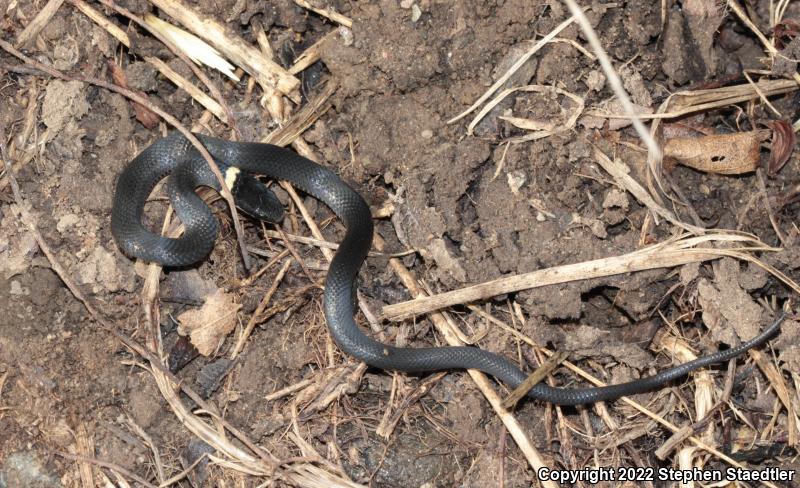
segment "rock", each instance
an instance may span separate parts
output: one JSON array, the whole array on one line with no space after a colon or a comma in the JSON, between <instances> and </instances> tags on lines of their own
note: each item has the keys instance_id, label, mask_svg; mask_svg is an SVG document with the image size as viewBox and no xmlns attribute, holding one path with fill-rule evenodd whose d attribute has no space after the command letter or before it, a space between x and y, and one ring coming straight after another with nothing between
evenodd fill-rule
<instances>
[{"instance_id":1,"label":"rock","mask_svg":"<svg viewBox=\"0 0 800 488\"><path fill-rule=\"evenodd\" d=\"M34 452L17 452L9 455L4 462L0 471L0 488L12 488L16 487L37 488L63 488L63 486L57 477L49 472L44 464Z\"/></svg>"},{"instance_id":2,"label":"rock","mask_svg":"<svg viewBox=\"0 0 800 488\"><path fill-rule=\"evenodd\" d=\"M16 280L12 280L10 283L10 294L15 295L23 295L24 291L20 282Z\"/></svg>"},{"instance_id":3,"label":"rock","mask_svg":"<svg viewBox=\"0 0 800 488\"><path fill-rule=\"evenodd\" d=\"M44 100L42 106L41 118L44 123L54 133L58 132L65 126L66 122L74 117L79 119L89 111L89 105L86 100L86 90L85 86L82 82L76 81L65 82L60 80L51 80L46 89Z\"/></svg>"},{"instance_id":4,"label":"rock","mask_svg":"<svg viewBox=\"0 0 800 488\"><path fill-rule=\"evenodd\" d=\"M419 6L415 4L413 4L411 8L412 12L412 16L411 17L412 22L417 22L420 18L422 14L421 10Z\"/></svg>"},{"instance_id":5,"label":"rock","mask_svg":"<svg viewBox=\"0 0 800 488\"><path fill-rule=\"evenodd\" d=\"M74 226L80 221L80 217L78 215L70 213L65 215L60 218L56 225L56 227L59 233L63 234L69 229Z\"/></svg>"},{"instance_id":6,"label":"rock","mask_svg":"<svg viewBox=\"0 0 800 488\"><path fill-rule=\"evenodd\" d=\"M110 292L115 292L123 290L128 291L134 291L135 287L135 274L131 266L119 266L116 258L101 246L97 246L90 256L78 267L77 276L79 283L86 285L102 285L93 287L95 292L101 291L103 287Z\"/></svg>"}]
</instances>

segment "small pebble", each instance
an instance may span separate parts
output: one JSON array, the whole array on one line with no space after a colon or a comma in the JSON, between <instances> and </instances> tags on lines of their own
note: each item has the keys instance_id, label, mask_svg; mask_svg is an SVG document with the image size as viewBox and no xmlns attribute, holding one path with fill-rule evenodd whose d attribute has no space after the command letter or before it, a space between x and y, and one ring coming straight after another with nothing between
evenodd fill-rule
<instances>
[{"instance_id":1,"label":"small pebble","mask_svg":"<svg viewBox=\"0 0 800 488\"><path fill-rule=\"evenodd\" d=\"M429 138L433 137L433 131L429 129L428 129L421 131L421 136L426 139L431 139Z\"/></svg>"},{"instance_id":2,"label":"small pebble","mask_svg":"<svg viewBox=\"0 0 800 488\"><path fill-rule=\"evenodd\" d=\"M345 46L351 46L354 42L354 35L352 29L343 26L339 28L339 33L342 39Z\"/></svg>"},{"instance_id":3,"label":"small pebble","mask_svg":"<svg viewBox=\"0 0 800 488\"><path fill-rule=\"evenodd\" d=\"M418 21L422 14L421 10L418 5L414 4L413 4L411 9L412 11L411 19L413 23L414 22Z\"/></svg>"},{"instance_id":4,"label":"small pebble","mask_svg":"<svg viewBox=\"0 0 800 488\"><path fill-rule=\"evenodd\" d=\"M60 218L56 225L58 232L63 234L67 230L72 227L80 221L79 216L74 214L67 214Z\"/></svg>"},{"instance_id":5,"label":"small pebble","mask_svg":"<svg viewBox=\"0 0 800 488\"><path fill-rule=\"evenodd\" d=\"M12 280L10 284L10 293L13 295L23 295L23 291L22 286L19 281L15 280Z\"/></svg>"},{"instance_id":6,"label":"small pebble","mask_svg":"<svg viewBox=\"0 0 800 488\"><path fill-rule=\"evenodd\" d=\"M414 0L402 0L400 3L400 7L404 9L410 9L414 2Z\"/></svg>"},{"instance_id":7,"label":"small pebble","mask_svg":"<svg viewBox=\"0 0 800 488\"><path fill-rule=\"evenodd\" d=\"M518 195L520 189L524 184L526 180L525 172L519 170L508 173L507 176L508 184L512 193L515 195Z\"/></svg>"},{"instance_id":8,"label":"small pebble","mask_svg":"<svg viewBox=\"0 0 800 488\"><path fill-rule=\"evenodd\" d=\"M605 85L606 79L605 75L601 71L597 70L592 70L594 71L589 72L584 81L584 82L589 89L594 91L598 91L602 90Z\"/></svg>"}]
</instances>

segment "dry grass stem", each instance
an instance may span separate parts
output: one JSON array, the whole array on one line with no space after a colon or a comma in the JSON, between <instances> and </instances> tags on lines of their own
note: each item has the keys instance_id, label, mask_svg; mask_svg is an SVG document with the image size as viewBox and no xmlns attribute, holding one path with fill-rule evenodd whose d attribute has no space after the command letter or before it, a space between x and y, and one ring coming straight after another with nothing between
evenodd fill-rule
<instances>
[{"instance_id":1,"label":"dry grass stem","mask_svg":"<svg viewBox=\"0 0 800 488\"><path fill-rule=\"evenodd\" d=\"M576 41L571 39L561 38L555 37L557 38L553 38L551 42L556 43L563 43L568 44L573 47L585 56L592 61L596 61L597 57L584 47Z\"/></svg>"},{"instance_id":2,"label":"dry grass stem","mask_svg":"<svg viewBox=\"0 0 800 488\"><path fill-rule=\"evenodd\" d=\"M215 69L222 73L232 80L237 82L241 80L234 72L235 68L226 59L222 57L218 51L199 38L151 14L146 14L143 20L153 31L157 31L160 35L169 40L195 63L202 64Z\"/></svg>"},{"instance_id":3,"label":"dry grass stem","mask_svg":"<svg viewBox=\"0 0 800 488\"><path fill-rule=\"evenodd\" d=\"M15 138L14 136L9 144L8 152L15 161L18 170L24 167L38 155L42 147L35 141L30 141L35 129L38 125L38 116L40 105L38 98L40 91L39 85L33 83L27 98L27 109L21 124L21 129ZM6 170L4 163L0 175L0 191L5 190L9 183L9 179L4 174Z\"/></svg>"},{"instance_id":4,"label":"dry grass stem","mask_svg":"<svg viewBox=\"0 0 800 488\"><path fill-rule=\"evenodd\" d=\"M260 272L263 274L262 270L265 271L271 267L271 261L279 260L287 255L292 254L287 248L280 252L263 249L250 246L246 249L252 254L263 257L269 258L270 260L257 274ZM307 270L326 271L329 269L329 264L325 261L304 258L303 263ZM239 282L239 286L248 286L256 280L251 279L255 274L243 279Z\"/></svg>"},{"instance_id":5,"label":"dry grass stem","mask_svg":"<svg viewBox=\"0 0 800 488\"><path fill-rule=\"evenodd\" d=\"M638 114L634 117L641 119L669 119L681 117L690 114L728 106L764 97L768 97L785 94L798 90L799 86L795 81L782 79L780 80L761 80L753 84L748 83L709 89L678 92L671 95L666 99L655 113L647 114ZM630 118L627 115L596 111L586 111L592 115L610 118Z\"/></svg>"},{"instance_id":6,"label":"dry grass stem","mask_svg":"<svg viewBox=\"0 0 800 488\"><path fill-rule=\"evenodd\" d=\"M175 71L163 61L151 56L143 58L149 63L154 66L157 70L178 87L185 91L196 101L223 122L230 125L231 122L224 110L222 106L188 80Z\"/></svg>"},{"instance_id":7,"label":"dry grass stem","mask_svg":"<svg viewBox=\"0 0 800 488\"><path fill-rule=\"evenodd\" d=\"M334 242L292 234L288 234L284 232L280 232L266 229L263 233L265 236L276 239L282 240L286 239L287 240L317 247L335 250L339 248L339 244ZM389 254L379 252L371 251L368 256L379 257L402 257L416 253L417 251L413 249L403 251Z\"/></svg>"},{"instance_id":8,"label":"dry grass stem","mask_svg":"<svg viewBox=\"0 0 800 488\"><path fill-rule=\"evenodd\" d=\"M447 124L455 123L476 109L509 80L511 76L533 56L537 52L543 47L554 39L558 34L575 21L575 16L569 18L557 26L549 33L537 42L510 67L492 86L467 109L458 115L447 121Z\"/></svg>"},{"instance_id":9,"label":"dry grass stem","mask_svg":"<svg viewBox=\"0 0 800 488\"><path fill-rule=\"evenodd\" d=\"M778 109L770 102L768 98L760 89L756 82L751 77L749 72L745 69L742 73L748 82L753 88L758 95L763 104L770 110L779 118L782 118L782 115Z\"/></svg>"},{"instance_id":10,"label":"dry grass stem","mask_svg":"<svg viewBox=\"0 0 800 488\"><path fill-rule=\"evenodd\" d=\"M33 40L50 21L65 0L49 0L45 5L20 33L17 37L16 46L23 49L29 42Z\"/></svg>"},{"instance_id":11,"label":"dry grass stem","mask_svg":"<svg viewBox=\"0 0 800 488\"><path fill-rule=\"evenodd\" d=\"M129 416L128 416L125 422L133 432L141 438L151 451L153 455L153 462L155 466L156 475L159 482L162 485L165 481L165 475L162 460L158 448L152 439L150 435Z\"/></svg>"},{"instance_id":12,"label":"dry grass stem","mask_svg":"<svg viewBox=\"0 0 800 488\"><path fill-rule=\"evenodd\" d=\"M770 222L773 229L782 245L786 245L787 242L781 230L773 209L772 204L770 200L762 170L757 168L756 173L756 178L758 185L760 195L762 199Z\"/></svg>"},{"instance_id":13,"label":"dry grass stem","mask_svg":"<svg viewBox=\"0 0 800 488\"><path fill-rule=\"evenodd\" d=\"M69 0L69 2L85 15L109 33L113 37L126 47L130 48L131 46L130 38L125 31L111 21L103 14L82 0Z\"/></svg>"},{"instance_id":14,"label":"dry grass stem","mask_svg":"<svg viewBox=\"0 0 800 488\"><path fill-rule=\"evenodd\" d=\"M287 121L281 128L277 129L262 139L260 142L283 146L287 146L293 142L332 106L330 99L339 86L333 81L328 81L323 88Z\"/></svg>"},{"instance_id":15,"label":"dry grass stem","mask_svg":"<svg viewBox=\"0 0 800 488\"><path fill-rule=\"evenodd\" d=\"M788 416L787 427L788 434L787 445L792 446L797 446L798 440L798 429L800 426L800 420L791 391L785 381L782 374L779 370L766 356L762 351L754 350L749 353L754 359L756 363L768 380L786 411Z\"/></svg>"},{"instance_id":16,"label":"dry grass stem","mask_svg":"<svg viewBox=\"0 0 800 488\"><path fill-rule=\"evenodd\" d=\"M208 457L208 453L204 453L200 456L191 464L182 471L166 480L160 484L158 488L167 488L187 477L188 475L197 465Z\"/></svg>"},{"instance_id":17,"label":"dry grass stem","mask_svg":"<svg viewBox=\"0 0 800 488\"><path fill-rule=\"evenodd\" d=\"M551 356L538 368L534 371L516 388L503 400L502 404L505 409L512 409L516 404L520 400L537 384L543 380L565 360L569 354L564 351L560 351Z\"/></svg>"},{"instance_id":18,"label":"dry grass stem","mask_svg":"<svg viewBox=\"0 0 800 488\"><path fill-rule=\"evenodd\" d=\"M639 119L635 117L636 111L623 85L597 35L583 11L574 0L564 0L570 10L577 21L599 61L602 68L613 91L621 103L626 114L630 119L637 133L648 149L648 154L655 158L660 158L660 148L652 136Z\"/></svg>"},{"instance_id":19,"label":"dry grass stem","mask_svg":"<svg viewBox=\"0 0 800 488\"><path fill-rule=\"evenodd\" d=\"M706 416L709 410L713 408L715 403L713 399L715 387L712 375L708 370L702 369L692 373L691 377L694 384L694 414L695 418L702 418ZM665 351L669 351L670 355L677 363L685 363L697 359L697 355L692 351L687 343L681 338L664 334L657 334L656 343ZM705 442L714 444L713 432L715 427L714 423L708 423L702 435L698 435L693 425L690 433L685 436L693 434L698 436ZM678 459L687 459L702 464L702 459L695 460L696 455L702 454L692 447L686 446L679 450ZM681 442L684 429L680 429L663 447L664 452L673 448L677 448L677 443L680 438ZM671 447L668 445L674 442Z\"/></svg>"},{"instance_id":20,"label":"dry grass stem","mask_svg":"<svg viewBox=\"0 0 800 488\"><path fill-rule=\"evenodd\" d=\"M753 32L763 45L768 54L772 55L777 54L777 50L772 42L768 40L765 36L744 11L737 1L733 0L727 0L727 5L746 26Z\"/></svg>"},{"instance_id":21,"label":"dry grass stem","mask_svg":"<svg viewBox=\"0 0 800 488\"><path fill-rule=\"evenodd\" d=\"M76 429L75 435L74 454L87 458L92 458L95 454L95 446L94 441L89 433L85 422L80 422ZM79 462L79 473L82 485L88 487L95 487L94 475L91 464L87 462ZM70 451L73 451L73 447L70 445Z\"/></svg>"},{"instance_id":22,"label":"dry grass stem","mask_svg":"<svg viewBox=\"0 0 800 488\"><path fill-rule=\"evenodd\" d=\"M580 97L564 90L558 88L541 85L529 85L505 89L492 100L486 104L470 123L466 132L471 135L479 122L499 103L509 95L519 91L541 93L554 92L571 99L578 105L573 109L569 118L562 123L554 124L554 127L546 126L531 120L505 116L498 117L507 121L519 128L532 131L532 133L519 137L509 139L508 142L517 143L541 139L562 132L570 130L574 127L578 117L582 114L584 107L584 100Z\"/></svg>"},{"instance_id":23,"label":"dry grass stem","mask_svg":"<svg viewBox=\"0 0 800 488\"><path fill-rule=\"evenodd\" d=\"M252 76L263 86L274 88L294 101L299 102L298 89L300 85L300 81L279 65L266 57L257 49L213 19L204 17L180 0L150 0L151 3L186 27L194 34L204 39L231 61L242 68Z\"/></svg>"},{"instance_id":24,"label":"dry grass stem","mask_svg":"<svg viewBox=\"0 0 800 488\"><path fill-rule=\"evenodd\" d=\"M661 205L653 198L652 194L639 184L630 174L630 168L623 162L615 159L613 160L596 147L595 150L596 162L612 176L614 180L620 187L629 192L642 204L646 206L653 214L661 217L681 228L693 234L704 234L705 229L686 223L679 219L673 212Z\"/></svg>"},{"instance_id":25,"label":"dry grass stem","mask_svg":"<svg viewBox=\"0 0 800 488\"><path fill-rule=\"evenodd\" d=\"M732 254L730 249L703 248L699 246L711 243L734 243L742 246L742 250L763 251L776 251L777 249L769 247L754 238L736 234L719 232L696 237L673 239L622 255L572 264L563 265L498 279L432 296L385 306L382 311L382 316L388 320L397 321L455 305L472 302L495 296L527 289L568 282L616 275L649 269L666 268L694 262L708 261Z\"/></svg>"},{"instance_id":26,"label":"dry grass stem","mask_svg":"<svg viewBox=\"0 0 800 488\"><path fill-rule=\"evenodd\" d=\"M257 324L260 322L261 315L264 311L271 300L278 287L282 281L285 274L291 265L293 259L287 259L276 275L270 287L264 295L255 311L252 314L245 328L237 340L230 354L230 359L235 359L243 349L244 345Z\"/></svg>"},{"instance_id":27,"label":"dry grass stem","mask_svg":"<svg viewBox=\"0 0 800 488\"><path fill-rule=\"evenodd\" d=\"M294 64L287 70L292 74L296 75L313 64L320 59L320 46L329 39L336 36L340 35L340 27L328 33L306 49L295 59Z\"/></svg>"},{"instance_id":28,"label":"dry grass stem","mask_svg":"<svg viewBox=\"0 0 800 488\"><path fill-rule=\"evenodd\" d=\"M184 51L174 44L170 37L161 34L158 30L154 29L142 19L129 10L116 4L113 0L97 0L101 3L119 14L128 18L161 42L190 68L196 77L206 86L226 115L225 119L231 128L237 132L235 118L231 110L216 83L212 82L200 67L187 56ZM107 22L100 22L99 25L103 26Z\"/></svg>"},{"instance_id":29,"label":"dry grass stem","mask_svg":"<svg viewBox=\"0 0 800 488\"><path fill-rule=\"evenodd\" d=\"M254 252L252 248L248 246L248 252L252 252L255 254L271 258L265 265L256 272L241 280L238 285L240 287L244 287L249 286L253 283L269 269L289 254L289 251L285 249L282 251L269 254L266 252L262 253Z\"/></svg>"},{"instance_id":30,"label":"dry grass stem","mask_svg":"<svg viewBox=\"0 0 800 488\"><path fill-rule=\"evenodd\" d=\"M318 14L344 26L350 28L353 24L351 19L337 12L330 8L319 8L312 5L306 0L293 0L298 5L312 11Z\"/></svg>"},{"instance_id":31,"label":"dry grass stem","mask_svg":"<svg viewBox=\"0 0 800 488\"><path fill-rule=\"evenodd\" d=\"M93 458L56 451L55 454L64 458L78 462L91 464L95 466L106 468L118 475L122 475L139 483L147 488L157 488L156 485L151 484L151 483L126 469L116 464Z\"/></svg>"},{"instance_id":32,"label":"dry grass stem","mask_svg":"<svg viewBox=\"0 0 800 488\"><path fill-rule=\"evenodd\" d=\"M448 374L447 372L438 372L425 379L416 386L412 392L405 396L393 412L387 407L386 413L376 429L376 434L388 440L402 417L410 407L429 392L432 387Z\"/></svg>"},{"instance_id":33,"label":"dry grass stem","mask_svg":"<svg viewBox=\"0 0 800 488\"><path fill-rule=\"evenodd\" d=\"M359 386L368 367L366 363L362 362L352 363L337 367L323 384L321 384L314 397L303 409L303 414L301 418L305 420L315 413L320 412L326 409L334 402L346 394L355 394L358 390Z\"/></svg>"},{"instance_id":34,"label":"dry grass stem","mask_svg":"<svg viewBox=\"0 0 800 488\"><path fill-rule=\"evenodd\" d=\"M265 396L264 399L267 401L273 401L284 397L290 394L303 389L315 381L312 379L305 379L301 381L274 392Z\"/></svg>"}]
</instances>

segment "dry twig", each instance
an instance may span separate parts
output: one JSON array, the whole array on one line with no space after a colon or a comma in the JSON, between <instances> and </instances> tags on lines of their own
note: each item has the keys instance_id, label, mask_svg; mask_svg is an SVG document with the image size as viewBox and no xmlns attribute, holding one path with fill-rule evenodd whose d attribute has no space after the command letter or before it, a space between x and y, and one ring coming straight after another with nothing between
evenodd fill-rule
<instances>
[{"instance_id":1,"label":"dry twig","mask_svg":"<svg viewBox=\"0 0 800 488\"><path fill-rule=\"evenodd\" d=\"M162 11L177 20L195 34L207 41L237 65L241 67L257 80L265 90L274 89L299 103L299 97L297 90L300 84L299 80L273 61L265 57L259 50L232 33L221 24L215 20L203 17L195 10L179 0L149 0Z\"/></svg>"},{"instance_id":2,"label":"dry twig","mask_svg":"<svg viewBox=\"0 0 800 488\"><path fill-rule=\"evenodd\" d=\"M468 108L463 112L447 121L447 124L451 124L459 120L475 110L510 79L512 75L532 57L537 52L543 47L550 42L562 31L575 21L575 16L569 18L560 24L544 37L537 42L510 67L491 87Z\"/></svg>"},{"instance_id":3,"label":"dry twig","mask_svg":"<svg viewBox=\"0 0 800 488\"><path fill-rule=\"evenodd\" d=\"M694 262L708 261L733 254L749 260L754 260L743 251L777 251L750 237L728 233L710 233L703 236L687 238L674 239L647 247L627 254L573 264L563 265L498 279L432 296L385 306L382 311L382 316L389 320L401 320L458 304L468 303L507 293L549 285L621 274L644 270L671 267ZM739 250L708 248L699 246L712 242L737 243L743 247ZM799 291L800 287L786 277L790 286Z\"/></svg>"},{"instance_id":4,"label":"dry twig","mask_svg":"<svg viewBox=\"0 0 800 488\"><path fill-rule=\"evenodd\" d=\"M65 0L49 0L46 5L42 8L26 27L21 31L17 37L17 46L21 48L25 47L29 42L33 40L50 21L64 1Z\"/></svg>"},{"instance_id":5,"label":"dry twig","mask_svg":"<svg viewBox=\"0 0 800 488\"><path fill-rule=\"evenodd\" d=\"M655 158L660 158L661 152L658 145L642 123L636 116L636 111L614 68L597 35L583 11L574 0L564 0L578 23L591 46L614 92L617 96L636 131L648 149L648 153Z\"/></svg>"}]
</instances>

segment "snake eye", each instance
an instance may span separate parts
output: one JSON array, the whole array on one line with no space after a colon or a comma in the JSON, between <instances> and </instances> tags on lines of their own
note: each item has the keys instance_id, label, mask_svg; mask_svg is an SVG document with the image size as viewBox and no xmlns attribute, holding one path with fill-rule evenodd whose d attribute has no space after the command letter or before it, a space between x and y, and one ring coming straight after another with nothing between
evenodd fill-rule
<instances>
[{"instance_id":1,"label":"snake eye","mask_svg":"<svg viewBox=\"0 0 800 488\"><path fill-rule=\"evenodd\" d=\"M238 207L252 217L262 220L276 223L281 221L284 213L283 206L274 193L267 188L262 182L247 173L239 172L230 186L237 206Z\"/></svg>"}]
</instances>

